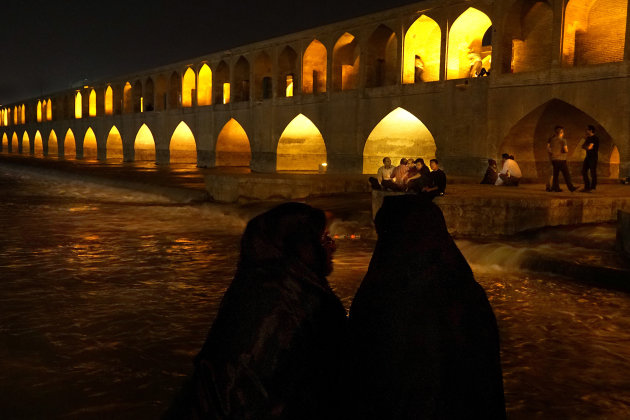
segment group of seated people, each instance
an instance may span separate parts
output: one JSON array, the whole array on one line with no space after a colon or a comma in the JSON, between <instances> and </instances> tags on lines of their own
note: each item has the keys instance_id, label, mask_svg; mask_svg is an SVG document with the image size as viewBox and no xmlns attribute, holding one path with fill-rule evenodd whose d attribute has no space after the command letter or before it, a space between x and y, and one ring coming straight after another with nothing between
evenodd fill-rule
<instances>
[{"instance_id":1,"label":"group of seated people","mask_svg":"<svg viewBox=\"0 0 630 420\"><path fill-rule=\"evenodd\" d=\"M488 167L484 176L480 184L487 184L499 186L518 186L522 175L521 169L515 160L514 156L507 153L502 153L502 163L503 163L501 171L498 171L497 162L493 159L488 159Z\"/></svg>"},{"instance_id":2,"label":"group of seated people","mask_svg":"<svg viewBox=\"0 0 630 420\"><path fill-rule=\"evenodd\" d=\"M446 175L439 167L439 163L437 159L431 159L428 168L422 158L413 159L401 158L399 166L394 167L389 156L383 159L383 165L378 169L376 178L370 176L369 180L371 185L374 190L380 190L404 192L414 192L420 194L427 194L433 196L440 196L444 194L446 186Z\"/></svg>"}]
</instances>

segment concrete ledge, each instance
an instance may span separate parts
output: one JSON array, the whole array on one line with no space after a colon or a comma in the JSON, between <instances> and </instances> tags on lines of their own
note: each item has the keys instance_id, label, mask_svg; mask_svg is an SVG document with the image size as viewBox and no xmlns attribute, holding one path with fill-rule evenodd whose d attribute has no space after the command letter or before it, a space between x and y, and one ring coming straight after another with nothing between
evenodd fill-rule
<instances>
[{"instance_id":1,"label":"concrete ledge","mask_svg":"<svg viewBox=\"0 0 630 420\"><path fill-rule=\"evenodd\" d=\"M232 203L242 200L286 200L303 199L311 196L363 192L369 192L369 186L367 176L361 175L350 176L346 175L340 176L325 174L258 174L254 173L240 174L219 174L214 173L205 175L206 188L209 194L215 201L228 203Z\"/></svg>"}]
</instances>

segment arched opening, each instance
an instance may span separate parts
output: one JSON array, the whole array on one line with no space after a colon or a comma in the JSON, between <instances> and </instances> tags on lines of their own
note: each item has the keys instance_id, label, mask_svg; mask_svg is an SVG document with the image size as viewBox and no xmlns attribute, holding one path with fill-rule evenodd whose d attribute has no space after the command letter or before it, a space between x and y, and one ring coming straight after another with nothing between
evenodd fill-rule
<instances>
[{"instance_id":1,"label":"arched opening","mask_svg":"<svg viewBox=\"0 0 630 420\"><path fill-rule=\"evenodd\" d=\"M344 33L337 41L333 49L333 60L332 73L333 91L343 91L356 89L358 86L360 59L360 48L357 41L354 36L348 33Z\"/></svg>"},{"instance_id":2,"label":"arched opening","mask_svg":"<svg viewBox=\"0 0 630 420\"><path fill-rule=\"evenodd\" d=\"M14 125L17 125L18 123L18 119L19 113L18 108L16 105L14 108Z\"/></svg>"},{"instance_id":3,"label":"arched opening","mask_svg":"<svg viewBox=\"0 0 630 420\"><path fill-rule=\"evenodd\" d=\"M392 111L377 124L370 134L365 144L363 152L363 174L374 174L382 164L382 158L390 157L393 164L397 165L401 158L416 157L421 157L427 162L436 155L436 146L434 138L425 125L414 115L400 107Z\"/></svg>"},{"instance_id":4,"label":"arched opening","mask_svg":"<svg viewBox=\"0 0 630 420\"><path fill-rule=\"evenodd\" d=\"M48 140L47 149L47 156L56 156L59 154L58 145L58 141L57 136L54 130L51 130Z\"/></svg>"},{"instance_id":5,"label":"arched opening","mask_svg":"<svg viewBox=\"0 0 630 420\"><path fill-rule=\"evenodd\" d=\"M126 82L123 89L123 113L132 113L133 111L133 106L132 87L130 83Z\"/></svg>"},{"instance_id":6,"label":"arched opening","mask_svg":"<svg viewBox=\"0 0 630 420\"><path fill-rule=\"evenodd\" d=\"M489 71L491 67L491 55L492 51L491 40L492 23L488 16L477 9L470 7L454 21L449 33L447 72L447 79L456 79L472 77L476 77L482 73L482 69Z\"/></svg>"},{"instance_id":7,"label":"arched opening","mask_svg":"<svg viewBox=\"0 0 630 420\"><path fill-rule=\"evenodd\" d=\"M242 55L236 63L234 69L234 86L232 87L232 91L233 101L238 102L249 101L250 93L249 69L250 69L249 63Z\"/></svg>"},{"instance_id":8,"label":"arched opening","mask_svg":"<svg viewBox=\"0 0 630 420\"><path fill-rule=\"evenodd\" d=\"M302 114L298 114L287 126L280 137L277 148L277 156L276 171L318 171L321 163L327 163L327 153L324 140L320 132L310 119Z\"/></svg>"},{"instance_id":9,"label":"arched opening","mask_svg":"<svg viewBox=\"0 0 630 420\"><path fill-rule=\"evenodd\" d=\"M113 115L113 90L111 86L106 87L105 96L105 101L104 103L105 115L109 115L107 116Z\"/></svg>"},{"instance_id":10,"label":"arched opening","mask_svg":"<svg viewBox=\"0 0 630 420\"><path fill-rule=\"evenodd\" d=\"M37 106L37 111L36 109L37 115L37 122L42 122L42 105L41 101L38 101Z\"/></svg>"},{"instance_id":11,"label":"arched opening","mask_svg":"<svg viewBox=\"0 0 630 420\"><path fill-rule=\"evenodd\" d=\"M610 179L619 179L620 175L620 167L619 169L620 161L620 154L617 146L613 146L610 156L609 160L610 166Z\"/></svg>"},{"instance_id":12,"label":"arched opening","mask_svg":"<svg viewBox=\"0 0 630 420\"><path fill-rule=\"evenodd\" d=\"M10 152L10 146L8 141L8 137L6 133L3 133L2 140L2 151Z\"/></svg>"},{"instance_id":13,"label":"arched opening","mask_svg":"<svg viewBox=\"0 0 630 420\"><path fill-rule=\"evenodd\" d=\"M47 100L46 113L46 117L47 121L52 121L52 114L53 116L52 107L52 103L51 99L49 99Z\"/></svg>"},{"instance_id":14,"label":"arched opening","mask_svg":"<svg viewBox=\"0 0 630 420\"><path fill-rule=\"evenodd\" d=\"M33 154L36 156L43 156L44 152L42 136L39 130L37 130L35 134L34 140L33 143Z\"/></svg>"},{"instance_id":15,"label":"arched opening","mask_svg":"<svg viewBox=\"0 0 630 420\"><path fill-rule=\"evenodd\" d=\"M147 125L143 124L140 128L135 138L134 143L135 157L135 161L155 161L156 157L155 148L155 143L153 135L151 131Z\"/></svg>"},{"instance_id":16,"label":"arched opening","mask_svg":"<svg viewBox=\"0 0 630 420\"><path fill-rule=\"evenodd\" d=\"M164 76L160 75L157 79L156 85L155 106L156 111L162 111L167 109L167 82Z\"/></svg>"},{"instance_id":17,"label":"arched opening","mask_svg":"<svg viewBox=\"0 0 630 420\"><path fill-rule=\"evenodd\" d=\"M216 71L214 73L215 80L213 84L214 94L215 100L215 104L226 104L230 102L230 81L229 68L225 61L221 61L217 67Z\"/></svg>"},{"instance_id":18,"label":"arched opening","mask_svg":"<svg viewBox=\"0 0 630 420\"><path fill-rule=\"evenodd\" d=\"M366 70L367 74L366 83L366 87L374 87L387 86L396 84L398 79L396 70L398 43L398 39L395 33L391 29L384 25L379 25L368 40L366 64Z\"/></svg>"},{"instance_id":19,"label":"arched opening","mask_svg":"<svg viewBox=\"0 0 630 420\"><path fill-rule=\"evenodd\" d=\"M155 107L154 103L155 99L154 94L154 84L152 78L147 78L145 82L144 94L142 98L143 98L143 112L149 112L154 111Z\"/></svg>"},{"instance_id":20,"label":"arched opening","mask_svg":"<svg viewBox=\"0 0 630 420\"><path fill-rule=\"evenodd\" d=\"M64 139L63 148L63 158L68 159L76 157L76 145L74 133L69 128Z\"/></svg>"},{"instance_id":21,"label":"arched opening","mask_svg":"<svg viewBox=\"0 0 630 420\"><path fill-rule=\"evenodd\" d=\"M215 151L216 158L215 163L216 166L245 166L249 167L251 159L251 150L248 137L242 126L234 119L230 119L222 129L218 136Z\"/></svg>"},{"instance_id":22,"label":"arched opening","mask_svg":"<svg viewBox=\"0 0 630 420\"><path fill-rule=\"evenodd\" d=\"M75 96L75 119L81 119L82 117L82 96L80 92L77 92Z\"/></svg>"},{"instance_id":23,"label":"arched opening","mask_svg":"<svg viewBox=\"0 0 630 420\"><path fill-rule=\"evenodd\" d=\"M143 93L142 82L138 79L134 84L132 89L133 111L135 113L139 113L144 112Z\"/></svg>"},{"instance_id":24,"label":"arched opening","mask_svg":"<svg viewBox=\"0 0 630 420\"><path fill-rule=\"evenodd\" d=\"M581 169L584 156L581 147L581 142L585 137L585 130L588 124L596 127L596 134L600 140L598 172L601 177L610 177L611 171L611 164L610 159L614 144L612 137L607 132L594 118L575 107L561 100L553 99L538 107L529 113L515 124L507 134L498 152L514 155L523 173L523 177L535 178L542 182L546 181L552 172L547 151L547 141L553 135L555 126L560 125L564 127L569 152L567 161L573 178L581 180Z\"/></svg>"},{"instance_id":25,"label":"arched opening","mask_svg":"<svg viewBox=\"0 0 630 420\"><path fill-rule=\"evenodd\" d=\"M181 121L175 130L171 138L169 147L170 153L170 163L197 163L196 141L192 132L186 123Z\"/></svg>"},{"instance_id":26,"label":"arched opening","mask_svg":"<svg viewBox=\"0 0 630 420\"><path fill-rule=\"evenodd\" d=\"M562 62L565 67L623 61L625 42L627 8L628 4L627 0L570 0L566 6L564 24L563 53Z\"/></svg>"},{"instance_id":27,"label":"arched opening","mask_svg":"<svg viewBox=\"0 0 630 420\"><path fill-rule=\"evenodd\" d=\"M256 100L272 99L272 63L269 55L264 51L259 53L254 61L254 96Z\"/></svg>"},{"instance_id":28,"label":"arched opening","mask_svg":"<svg viewBox=\"0 0 630 420\"><path fill-rule=\"evenodd\" d=\"M182 91L181 78L177 72L173 72L170 77L169 90L169 102L168 100L169 109L176 109L180 107L182 100Z\"/></svg>"},{"instance_id":29,"label":"arched opening","mask_svg":"<svg viewBox=\"0 0 630 420\"><path fill-rule=\"evenodd\" d=\"M439 25L432 19L423 14L410 26L405 35L404 50L403 77L403 83L408 84L423 82L439 81L440 77L441 32Z\"/></svg>"},{"instance_id":30,"label":"arched opening","mask_svg":"<svg viewBox=\"0 0 630 420\"><path fill-rule=\"evenodd\" d=\"M183 77L182 90L182 107L192 107L192 98L196 91L196 76L194 71L192 68L188 68L185 72Z\"/></svg>"},{"instance_id":31,"label":"arched opening","mask_svg":"<svg viewBox=\"0 0 630 420\"><path fill-rule=\"evenodd\" d=\"M19 153L19 142L18 137L16 132L14 132L12 136L10 148L9 146L9 152L14 153Z\"/></svg>"},{"instance_id":32,"label":"arched opening","mask_svg":"<svg viewBox=\"0 0 630 420\"><path fill-rule=\"evenodd\" d=\"M280 97L289 97L293 96L294 90L294 80L297 73L297 54L291 47L286 46L282 51L278 57L278 73L277 96Z\"/></svg>"},{"instance_id":33,"label":"arched opening","mask_svg":"<svg viewBox=\"0 0 630 420\"><path fill-rule=\"evenodd\" d=\"M29 154L31 153L30 148L30 140L27 132L25 131L22 137L21 148L21 149L20 153L25 154Z\"/></svg>"},{"instance_id":34,"label":"arched opening","mask_svg":"<svg viewBox=\"0 0 630 420\"><path fill-rule=\"evenodd\" d=\"M111 160L116 160L123 161L123 144L121 136L119 131L116 126L113 126L110 131L106 140L106 144L105 155L106 159Z\"/></svg>"},{"instance_id":35,"label":"arched opening","mask_svg":"<svg viewBox=\"0 0 630 420\"><path fill-rule=\"evenodd\" d=\"M89 100L88 113L90 117L94 117L97 115L96 98L96 90L92 89L89 95Z\"/></svg>"},{"instance_id":36,"label":"arched opening","mask_svg":"<svg viewBox=\"0 0 630 420\"><path fill-rule=\"evenodd\" d=\"M207 64L203 64L198 74L197 101L199 106L206 106L212 104L212 72L210 68Z\"/></svg>"},{"instance_id":37,"label":"arched opening","mask_svg":"<svg viewBox=\"0 0 630 420\"><path fill-rule=\"evenodd\" d=\"M97 142L95 134L92 128L88 128L84 137L83 144L83 159L89 160L93 160L97 159L98 153Z\"/></svg>"},{"instance_id":38,"label":"arched opening","mask_svg":"<svg viewBox=\"0 0 630 420\"><path fill-rule=\"evenodd\" d=\"M26 119L26 106L23 104L22 103L21 110L21 122L22 124L26 124L27 120Z\"/></svg>"},{"instance_id":39,"label":"arched opening","mask_svg":"<svg viewBox=\"0 0 630 420\"><path fill-rule=\"evenodd\" d=\"M305 51L303 56L302 71L302 93L307 94L316 94L322 92L326 92L327 68L327 51L325 46L315 38L309 45Z\"/></svg>"},{"instance_id":40,"label":"arched opening","mask_svg":"<svg viewBox=\"0 0 630 420\"><path fill-rule=\"evenodd\" d=\"M544 70L550 68L552 59L552 49L553 11L551 7L546 1L534 0L521 0L513 5L505 20L504 31L505 35L502 46L503 58L502 72L507 73L515 73Z\"/></svg>"}]
</instances>

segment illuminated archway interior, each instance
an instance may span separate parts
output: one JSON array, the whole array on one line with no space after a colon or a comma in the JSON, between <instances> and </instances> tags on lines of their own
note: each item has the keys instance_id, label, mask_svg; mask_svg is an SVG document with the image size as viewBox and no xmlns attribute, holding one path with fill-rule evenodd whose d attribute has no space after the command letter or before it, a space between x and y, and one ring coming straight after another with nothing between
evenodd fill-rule
<instances>
[{"instance_id":1,"label":"illuminated archway interior","mask_svg":"<svg viewBox=\"0 0 630 420\"><path fill-rule=\"evenodd\" d=\"M333 49L333 65L332 69L333 87L335 91L342 91L356 89L358 86L358 81L360 61L360 49L357 41L354 36L348 33L344 33L337 41Z\"/></svg>"},{"instance_id":2,"label":"illuminated archway interior","mask_svg":"<svg viewBox=\"0 0 630 420\"><path fill-rule=\"evenodd\" d=\"M226 104L230 102L230 79L229 68L225 61L221 61L217 67L214 76L215 79L213 84L215 92L214 94L215 98L214 104Z\"/></svg>"},{"instance_id":3,"label":"illuminated archway interior","mask_svg":"<svg viewBox=\"0 0 630 420\"><path fill-rule=\"evenodd\" d=\"M51 99L48 99L46 107L46 118L48 121L52 121L52 103Z\"/></svg>"},{"instance_id":4,"label":"illuminated archway interior","mask_svg":"<svg viewBox=\"0 0 630 420\"><path fill-rule=\"evenodd\" d=\"M113 90L111 86L106 87L105 96L105 104L104 102L105 115L113 115Z\"/></svg>"},{"instance_id":5,"label":"illuminated archway interior","mask_svg":"<svg viewBox=\"0 0 630 420\"><path fill-rule=\"evenodd\" d=\"M169 147L170 153L170 163L197 163L196 143L194 135L186 123L181 121L175 130L171 138Z\"/></svg>"},{"instance_id":6,"label":"illuminated archway interior","mask_svg":"<svg viewBox=\"0 0 630 420\"><path fill-rule=\"evenodd\" d=\"M298 64L296 51L287 45L278 56L278 73L277 96L280 97L292 97L294 92L294 81L297 71L297 64Z\"/></svg>"},{"instance_id":7,"label":"illuminated archway interior","mask_svg":"<svg viewBox=\"0 0 630 420\"><path fill-rule=\"evenodd\" d=\"M251 159L251 151L249 139L243 127L234 119L230 119L225 125L218 136L215 151L216 155L215 166L249 166Z\"/></svg>"},{"instance_id":8,"label":"illuminated archway interior","mask_svg":"<svg viewBox=\"0 0 630 420\"><path fill-rule=\"evenodd\" d=\"M19 147L18 142L19 144L17 133L14 132L11 141L10 152L14 153L18 153L19 151Z\"/></svg>"},{"instance_id":9,"label":"illuminated archway interior","mask_svg":"<svg viewBox=\"0 0 630 420\"><path fill-rule=\"evenodd\" d=\"M9 148L8 137L6 133L3 133L2 140L2 151L9 151Z\"/></svg>"},{"instance_id":10,"label":"illuminated archway interior","mask_svg":"<svg viewBox=\"0 0 630 420\"><path fill-rule=\"evenodd\" d=\"M92 89L89 96L89 107L88 112L90 117L93 117L97 115L96 98L96 90Z\"/></svg>"},{"instance_id":11,"label":"illuminated archway interior","mask_svg":"<svg viewBox=\"0 0 630 420\"><path fill-rule=\"evenodd\" d=\"M83 158L86 159L92 160L97 158L97 142L95 134L92 128L88 128L84 137L83 146Z\"/></svg>"},{"instance_id":12,"label":"illuminated archway interior","mask_svg":"<svg viewBox=\"0 0 630 420\"><path fill-rule=\"evenodd\" d=\"M455 79L471 77L482 68L490 71L492 49L491 45L484 45L483 38L493 24L486 14L476 9L471 7L456 19L451 28L449 34L447 72L447 79Z\"/></svg>"},{"instance_id":13,"label":"illuminated archway interior","mask_svg":"<svg viewBox=\"0 0 630 420\"><path fill-rule=\"evenodd\" d=\"M265 51L259 53L254 61L254 67L253 71L254 81L254 96L256 100L270 99L273 96L272 91L272 65L270 56Z\"/></svg>"},{"instance_id":14,"label":"illuminated archway interior","mask_svg":"<svg viewBox=\"0 0 630 420\"><path fill-rule=\"evenodd\" d=\"M204 64L199 71L198 78L197 97L198 105L203 106L212 104L212 72L210 68L207 64Z\"/></svg>"},{"instance_id":15,"label":"illuminated archway interior","mask_svg":"<svg viewBox=\"0 0 630 420\"><path fill-rule=\"evenodd\" d=\"M441 33L439 25L432 19L422 14L411 26L405 34L403 71L403 83L410 84L424 81L425 82L438 81L440 77Z\"/></svg>"},{"instance_id":16,"label":"illuminated archway interior","mask_svg":"<svg viewBox=\"0 0 630 420\"><path fill-rule=\"evenodd\" d=\"M620 154L618 149L617 146L613 146L610 156L610 178L615 179L619 179L620 171L619 164L620 166Z\"/></svg>"},{"instance_id":17,"label":"illuminated archway interior","mask_svg":"<svg viewBox=\"0 0 630 420\"><path fill-rule=\"evenodd\" d=\"M44 149L43 148L43 142L41 134L39 130L37 131L36 131L33 143L33 151L34 155L39 156L43 156Z\"/></svg>"},{"instance_id":18,"label":"illuminated archway interior","mask_svg":"<svg viewBox=\"0 0 630 420\"><path fill-rule=\"evenodd\" d=\"M42 122L42 105L41 101L38 101L37 106L37 122Z\"/></svg>"},{"instance_id":19,"label":"illuminated archway interior","mask_svg":"<svg viewBox=\"0 0 630 420\"><path fill-rule=\"evenodd\" d=\"M132 113L133 111L133 107L132 88L131 84L128 82L124 85L123 94L123 112L126 113Z\"/></svg>"},{"instance_id":20,"label":"illuminated archway interior","mask_svg":"<svg viewBox=\"0 0 630 420\"><path fill-rule=\"evenodd\" d=\"M193 94L196 90L196 76L194 71L192 68L188 68L184 74L182 85L182 107L191 107Z\"/></svg>"},{"instance_id":21,"label":"illuminated archway interior","mask_svg":"<svg viewBox=\"0 0 630 420\"><path fill-rule=\"evenodd\" d=\"M65 159L74 158L76 157L76 145L75 138L74 134L70 128L66 134L64 141L63 148L63 156Z\"/></svg>"},{"instance_id":22,"label":"illuminated archway interior","mask_svg":"<svg viewBox=\"0 0 630 420\"><path fill-rule=\"evenodd\" d=\"M25 154L29 154L30 152L30 139L27 132L25 131L22 137L22 142L21 147L22 145L21 153Z\"/></svg>"},{"instance_id":23,"label":"illuminated archway interior","mask_svg":"<svg viewBox=\"0 0 630 420\"><path fill-rule=\"evenodd\" d=\"M390 157L393 164L397 165L401 158L416 157L422 157L426 162L436 156L436 145L433 136L424 124L416 116L401 108L396 108L380 121L375 127L366 141L363 152L363 174L375 174L379 167L383 165L382 161L383 157Z\"/></svg>"},{"instance_id":24,"label":"illuminated archway interior","mask_svg":"<svg viewBox=\"0 0 630 420\"><path fill-rule=\"evenodd\" d=\"M57 136L54 130L52 130L50 134L48 139L47 152L47 156L57 156L59 152L58 151L58 141Z\"/></svg>"},{"instance_id":25,"label":"illuminated archway interior","mask_svg":"<svg viewBox=\"0 0 630 420\"><path fill-rule=\"evenodd\" d=\"M627 8L628 4L627 0L570 0L565 10L563 49L563 65L572 66L623 61L625 41Z\"/></svg>"},{"instance_id":26,"label":"illuminated archway interior","mask_svg":"<svg viewBox=\"0 0 630 420\"><path fill-rule=\"evenodd\" d=\"M155 143L153 135L151 131L147 125L143 124L139 130L137 134L134 142L135 156L135 161L155 161L156 157L155 150Z\"/></svg>"},{"instance_id":27,"label":"illuminated archway interior","mask_svg":"<svg viewBox=\"0 0 630 420\"><path fill-rule=\"evenodd\" d=\"M123 144L121 136L119 131L116 126L113 126L110 131L106 140L106 159L119 160L123 160Z\"/></svg>"},{"instance_id":28,"label":"illuminated archway interior","mask_svg":"<svg viewBox=\"0 0 630 420\"><path fill-rule=\"evenodd\" d=\"M279 171L317 171L320 164L327 162L327 153L324 140L320 132L310 119L302 114L298 114L287 126L283 132L279 140L277 150L277 160L276 169Z\"/></svg>"},{"instance_id":29,"label":"illuminated archway interior","mask_svg":"<svg viewBox=\"0 0 630 420\"><path fill-rule=\"evenodd\" d=\"M315 38L310 44L303 54L302 79L302 93L307 94L316 94L322 92L326 92L327 68L327 51L324 45Z\"/></svg>"},{"instance_id":30,"label":"illuminated archway interior","mask_svg":"<svg viewBox=\"0 0 630 420\"><path fill-rule=\"evenodd\" d=\"M75 98L75 118L77 119L81 119L82 117L82 96L80 92L77 92Z\"/></svg>"},{"instance_id":31,"label":"illuminated archway interior","mask_svg":"<svg viewBox=\"0 0 630 420\"><path fill-rule=\"evenodd\" d=\"M505 36L502 49L504 53L502 71L506 73L516 73L543 70L550 67L552 58L552 49L553 11L550 5L544 1L529 2L530 8L525 8L523 2L517 2L513 7L505 23Z\"/></svg>"},{"instance_id":32,"label":"illuminated archway interior","mask_svg":"<svg viewBox=\"0 0 630 420\"><path fill-rule=\"evenodd\" d=\"M609 177L611 172L610 158L614 146L612 138L600 124L592 117L575 107L561 100L553 99L533 110L520 120L511 128L497 153L507 153L514 155L525 177L536 178L540 181L546 181L551 173L549 158L546 150L547 140L551 136L556 125L564 126L569 153L567 156L569 168L574 179L581 179L581 169L584 155L579 143L585 136L585 129L587 125L594 125L597 130L596 134L600 140L598 173L603 177Z\"/></svg>"}]
</instances>

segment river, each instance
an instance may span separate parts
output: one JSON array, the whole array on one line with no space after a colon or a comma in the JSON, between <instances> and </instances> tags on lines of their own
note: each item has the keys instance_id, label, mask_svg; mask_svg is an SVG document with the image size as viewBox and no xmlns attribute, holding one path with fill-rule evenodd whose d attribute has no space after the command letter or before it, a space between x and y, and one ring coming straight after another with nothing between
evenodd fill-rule
<instances>
[{"instance_id":1,"label":"river","mask_svg":"<svg viewBox=\"0 0 630 420\"><path fill-rule=\"evenodd\" d=\"M234 274L240 233L254 210L213 204L181 205L157 196L41 176L0 166L0 388L0 418L157 418L191 369L191 360L201 346L225 290ZM539 255L591 260L604 263L614 260L614 226L600 225L566 229L549 229L533 235L502 241L457 240L459 246L473 268L477 281L485 288L498 320L502 344L502 361L509 418L630 418L630 294L584 285L565 277L525 270L523 262ZM359 239L339 238L331 284L348 308L369 263L375 239L363 237Z\"/></svg>"}]
</instances>

